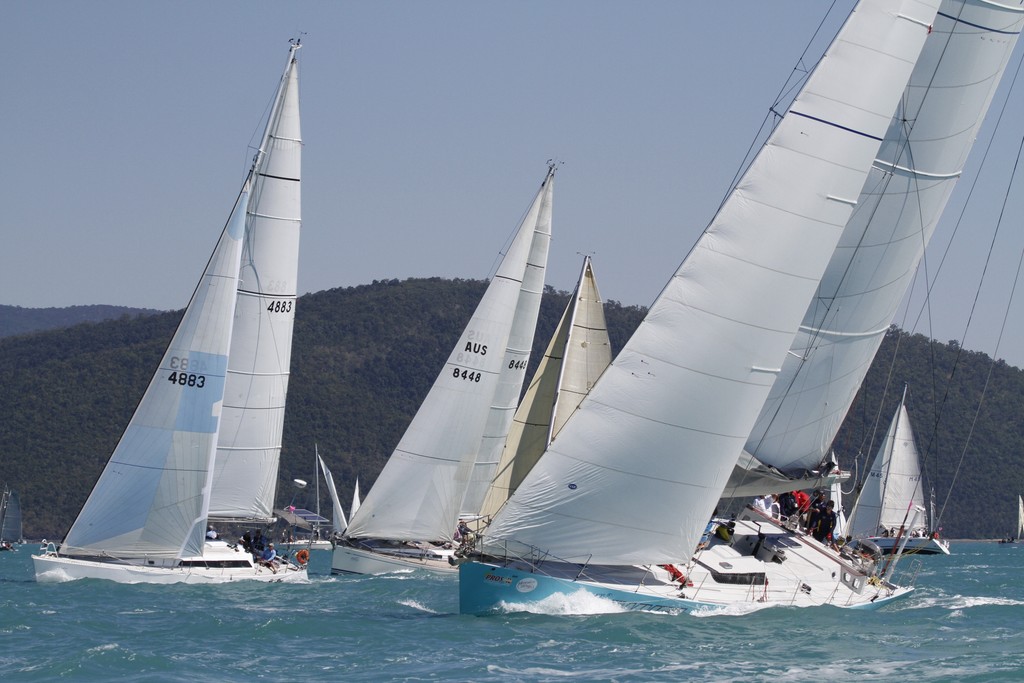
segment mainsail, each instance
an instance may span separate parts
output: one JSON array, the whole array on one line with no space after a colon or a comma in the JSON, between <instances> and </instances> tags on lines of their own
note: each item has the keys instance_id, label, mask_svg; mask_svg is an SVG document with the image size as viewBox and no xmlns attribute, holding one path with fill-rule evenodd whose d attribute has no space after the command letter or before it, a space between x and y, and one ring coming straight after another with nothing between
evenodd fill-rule
<instances>
[{"instance_id":1,"label":"mainsail","mask_svg":"<svg viewBox=\"0 0 1024 683\"><path fill-rule=\"evenodd\" d=\"M485 495L496 470L520 397L533 344L544 286L551 231L553 180L555 167L552 163L549 170L528 258L500 375L468 487L462 505L462 516L475 516L479 514Z\"/></svg>"},{"instance_id":2,"label":"mainsail","mask_svg":"<svg viewBox=\"0 0 1024 683\"><path fill-rule=\"evenodd\" d=\"M250 206L246 214L246 225L232 343L210 503L210 517L223 519L268 520L273 517L289 373L296 300L301 197L300 192L301 141L297 63L298 42L293 43L257 155Z\"/></svg>"},{"instance_id":3,"label":"mainsail","mask_svg":"<svg viewBox=\"0 0 1024 683\"><path fill-rule=\"evenodd\" d=\"M758 461L795 477L822 464L906 291L972 147L1024 23L1024 7L979 0L944 0L857 202L784 363L745 447ZM739 473L730 486L757 481L751 473ZM787 490L772 486L770 477L759 487L765 490Z\"/></svg>"},{"instance_id":4,"label":"mainsail","mask_svg":"<svg viewBox=\"0 0 1024 683\"><path fill-rule=\"evenodd\" d=\"M0 542L19 542L23 539L21 506L17 492L5 487L0 495Z\"/></svg>"},{"instance_id":5,"label":"mainsail","mask_svg":"<svg viewBox=\"0 0 1024 683\"><path fill-rule=\"evenodd\" d=\"M352 514L346 536L352 538L441 541L450 540L458 520L460 509L478 453L505 358L503 352L509 347L509 337L535 235L542 216L542 205L550 206L551 180L550 170L488 287L445 365L396 448L357 511Z\"/></svg>"},{"instance_id":6,"label":"mainsail","mask_svg":"<svg viewBox=\"0 0 1024 683\"><path fill-rule=\"evenodd\" d=\"M790 108L711 223L655 302L643 322L491 525L485 539L488 549L499 553L515 542L565 560L610 564L671 562L691 555L732 471L851 213L935 16L938 2L863 0L852 14Z\"/></svg>"}]
</instances>

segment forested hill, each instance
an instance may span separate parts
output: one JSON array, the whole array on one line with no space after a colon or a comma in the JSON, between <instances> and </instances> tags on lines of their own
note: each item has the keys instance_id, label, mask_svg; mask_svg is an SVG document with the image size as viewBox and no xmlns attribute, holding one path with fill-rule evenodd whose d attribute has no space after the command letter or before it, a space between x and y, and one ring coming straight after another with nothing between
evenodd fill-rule
<instances>
[{"instance_id":1,"label":"forested hill","mask_svg":"<svg viewBox=\"0 0 1024 683\"><path fill-rule=\"evenodd\" d=\"M53 308L25 308L17 306L0 305L0 338L31 333L46 330L53 330L89 322L97 322L125 317L155 314L159 311L148 309L137 309L120 306L100 305L87 305Z\"/></svg>"},{"instance_id":2,"label":"forested hill","mask_svg":"<svg viewBox=\"0 0 1024 683\"><path fill-rule=\"evenodd\" d=\"M298 302L288 406L285 422L278 503L290 503L295 491L288 483L295 477L313 481L315 443L336 477L342 500L349 500L357 476L363 492L368 490L437 375L484 290L485 282L434 278L383 282L304 295ZM0 412L0 477L20 492L27 537L60 538L67 531L109 456L155 368L181 314L172 312L120 319L0 339ZM1024 378L1019 370L975 352L961 352L954 344L940 344L892 328L835 445L844 468L855 454L872 455L892 416L905 382L910 386L909 407L921 450L926 453L926 474L933 481L941 508L956 469L960 470L942 521L947 537L988 537L1005 535L1016 520L1016 495L1024 489L1018 456L1024 432ZM567 293L546 291L529 373L533 371L566 304ZM640 322L644 310L610 301L605 304L613 347L617 351ZM988 378L988 396L975 420L978 399ZM936 398L944 400L941 418L935 420Z\"/></svg>"}]
</instances>

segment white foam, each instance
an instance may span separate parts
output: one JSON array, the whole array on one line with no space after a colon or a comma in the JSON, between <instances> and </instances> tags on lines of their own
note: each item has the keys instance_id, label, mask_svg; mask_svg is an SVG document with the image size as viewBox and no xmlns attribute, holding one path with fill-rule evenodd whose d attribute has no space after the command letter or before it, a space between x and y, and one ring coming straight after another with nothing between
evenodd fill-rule
<instances>
[{"instance_id":1,"label":"white foam","mask_svg":"<svg viewBox=\"0 0 1024 683\"><path fill-rule=\"evenodd\" d=\"M507 613L520 612L526 612L536 614L559 615L585 615L622 613L629 610L612 600L597 596L585 590L579 590L573 593L556 593L539 601L522 603L510 602L501 602L498 606L499 610Z\"/></svg>"},{"instance_id":2,"label":"white foam","mask_svg":"<svg viewBox=\"0 0 1024 683\"><path fill-rule=\"evenodd\" d=\"M404 600L400 600L399 604L421 611L432 614L437 614L440 613L436 611L427 607L421 603L415 600L409 599Z\"/></svg>"}]
</instances>

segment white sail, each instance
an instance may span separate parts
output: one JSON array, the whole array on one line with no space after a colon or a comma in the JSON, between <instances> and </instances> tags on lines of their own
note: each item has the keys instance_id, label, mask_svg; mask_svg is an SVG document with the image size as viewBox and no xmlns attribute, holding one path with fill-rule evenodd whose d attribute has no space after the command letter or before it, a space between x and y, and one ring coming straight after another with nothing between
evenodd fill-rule
<instances>
[{"instance_id":1,"label":"white sail","mask_svg":"<svg viewBox=\"0 0 1024 683\"><path fill-rule=\"evenodd\" d=\"M883 530L897 530L905 524L911 510L916 506L923 507L924 501L919 458L905 404L901 402L867 476L850 523L849 533L855 537L882 535ZM928 523L922 519L918 530L924 530ZM914 530L906 528L906 534Z\"/></svg>"},{"instance_id":2,"label":"white sail","mask_svg":"<svg viewBox=\"0 0 1024 683\"><path fill-rule=\"evenodd\" d=\"M1017 540L1020 540L1022 531L1024 533L1024 497L1018 496L1019 508L1018 525Z\"/></svg>"},{"instance_id":3,"label":"white sail","mask_svg":"<svg viewBox=\"0 0 1024 683\"><path fill-rule=\"evenodd\" d=\"M542 185L482 298L444 367L387 463L351 520L346 535L351 538L440 541L450 539L455 528L473 464L476 459L491 404L498 382L513 320L546 188Z\"/></svg>"},{"instance_id":4,"label":"white sail","mask_svg":"<svg viewBox=\"0 0 1024 683\"><path fill-rule=\"evenodd\" d=\"M343 508L339 498L334 480L331 472L326 465L322 457L317 454L317 458L327 486L332 503L332 530L336 532L344 532L348 524Z\"/></svg>"},{"instance_id":5,"label":"white sail","mask_svg":"<svg viewBox=\"0 0 1024 683\"><path fill-rule=\"evenodd\" d=\"M760 461L792 475L817 468L827 454L915 272L970 151L1024 23L1022 6L975 0L944 0L860 197L783 366L745 448Z\"/></svg>"},{"instance_id":6,"label":"white sail","mask_svg":"<svg viewBox=\"0 0 1024 683\"><path fill-rule=\"evenodd\" d=\"M840 539L846 536L847 532L847 519L843 505L841 482L836 481L831 484L830 491L830 499L835 502L836 522L832 534L834 539Z\"/></svg>"},{"instance_id":7,"label":"white sail","mask_svg":"<svg viewBox=\"0 0 1024 683\"><path fill-rule=\"evenodd\" d=\"M210 505L210 516L216 518L270 520L273 516L291 355L296 296L301 207L300 185L301 141L296 43L291 50L260 146L246 226L236 307L235 321Z\"/></svg>"},{"instance_id":8,"label":"white sail","mask_svg":"<svg viewBox=\"0 0 1024 683\"><path fill-rule=\"evenodd\" d=\"M497 473L490 485L480 515L490 519L520 484L611 361L611 348L602 303L589 257L585 257L581 276L515 416L499 462Z\"/></svg>"},{"instance_id":9,"label":"white sail","mask_svg":"<svg viewBox=\"0 0 1024 683\"><path fill-rule=\"evenodd\" d=\"M359 489L359 482L357 477L355 482L351 507L349 518L354 517L361 504L361 499Z\"/></svg>"},{"instance_id":10,"label":"white sail","mask_svg":"<svg viewBox=\"0 0 1024 683\"><path fill-rule=\"evenodd\" d=\"M151 382L107 464L61 547L63 555L172 558L202 555L207 517L211 474L224 394L224 388L249 190L248 180L189 304Z\"/></svg>"},{"instance_id":11,"label":"white sail","mask_svg":"<svg viewBox=\"0 0 1024 683\"><path fill-rule=\"evenodd\" d=\"M477 456L461 508L461 516L476 517L480 512L484 497L493 478L519 401L533 344L545 281L545 276L551 233L551 225L554 165L551 165L546 179L531 246L500 375Z\"/></svg>"},{"instance_id":12,"label":"white sail","mask_svg":"<svg viewBox=\"0 0 1024 683\"><path fill-rule=\"evenodd\" d=\"M611 564L658 563L690 557L721 494L850 215L934 17L939 2L864 0L859 4L789 110L696 245L651 308L643 322L488 529L486 541L497 553L515 541L566 560Z\"/></svg>"}]
</instances>

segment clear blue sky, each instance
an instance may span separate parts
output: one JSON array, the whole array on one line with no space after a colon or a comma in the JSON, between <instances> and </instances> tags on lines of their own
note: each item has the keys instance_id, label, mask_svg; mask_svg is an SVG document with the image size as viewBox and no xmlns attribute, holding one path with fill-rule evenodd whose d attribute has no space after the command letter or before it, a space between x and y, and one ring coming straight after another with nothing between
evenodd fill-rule
<instances>
[{"instance_id":1,"label":"clear blue sky","mask_svg":"<svg viewBox=\"0 0 1024 683\"><path fill-rule=\"evenodd\" d=\"M305 31L300 69L304 149L303 224L300 293L411 276L486 278L542 179L549 157L563 160L557 179L548 284L568 290L579 272L580 252L592 253L602 296L628 304L649 305L712 216L758 127L824 13L827 3L802 0L723 2L544 0L449 2L61 2L5 2L0 10L0 58L4 65L0 117L5 129L2 221L7 247L0 251L0 303L36 307L99 303L166 309L185 305L246 171L260 122L285 62L289 38ZM995 172L971 217L973 236L963 227L932 298L932 318L915 329L945 341L961 336L1005 187L1007 154L1016 155L1024 109L1019 92L1010 99L1011 132L1001 142L1003 170ZM1002 233L983 306L965 345L991 354L1023 238L1019 198ZM1010 331L997 355L1024 365L1024 300L1011 309ZM969 179L963 180L928 255L932 269L949 238Z\"/></svg>"}]
</instances>

